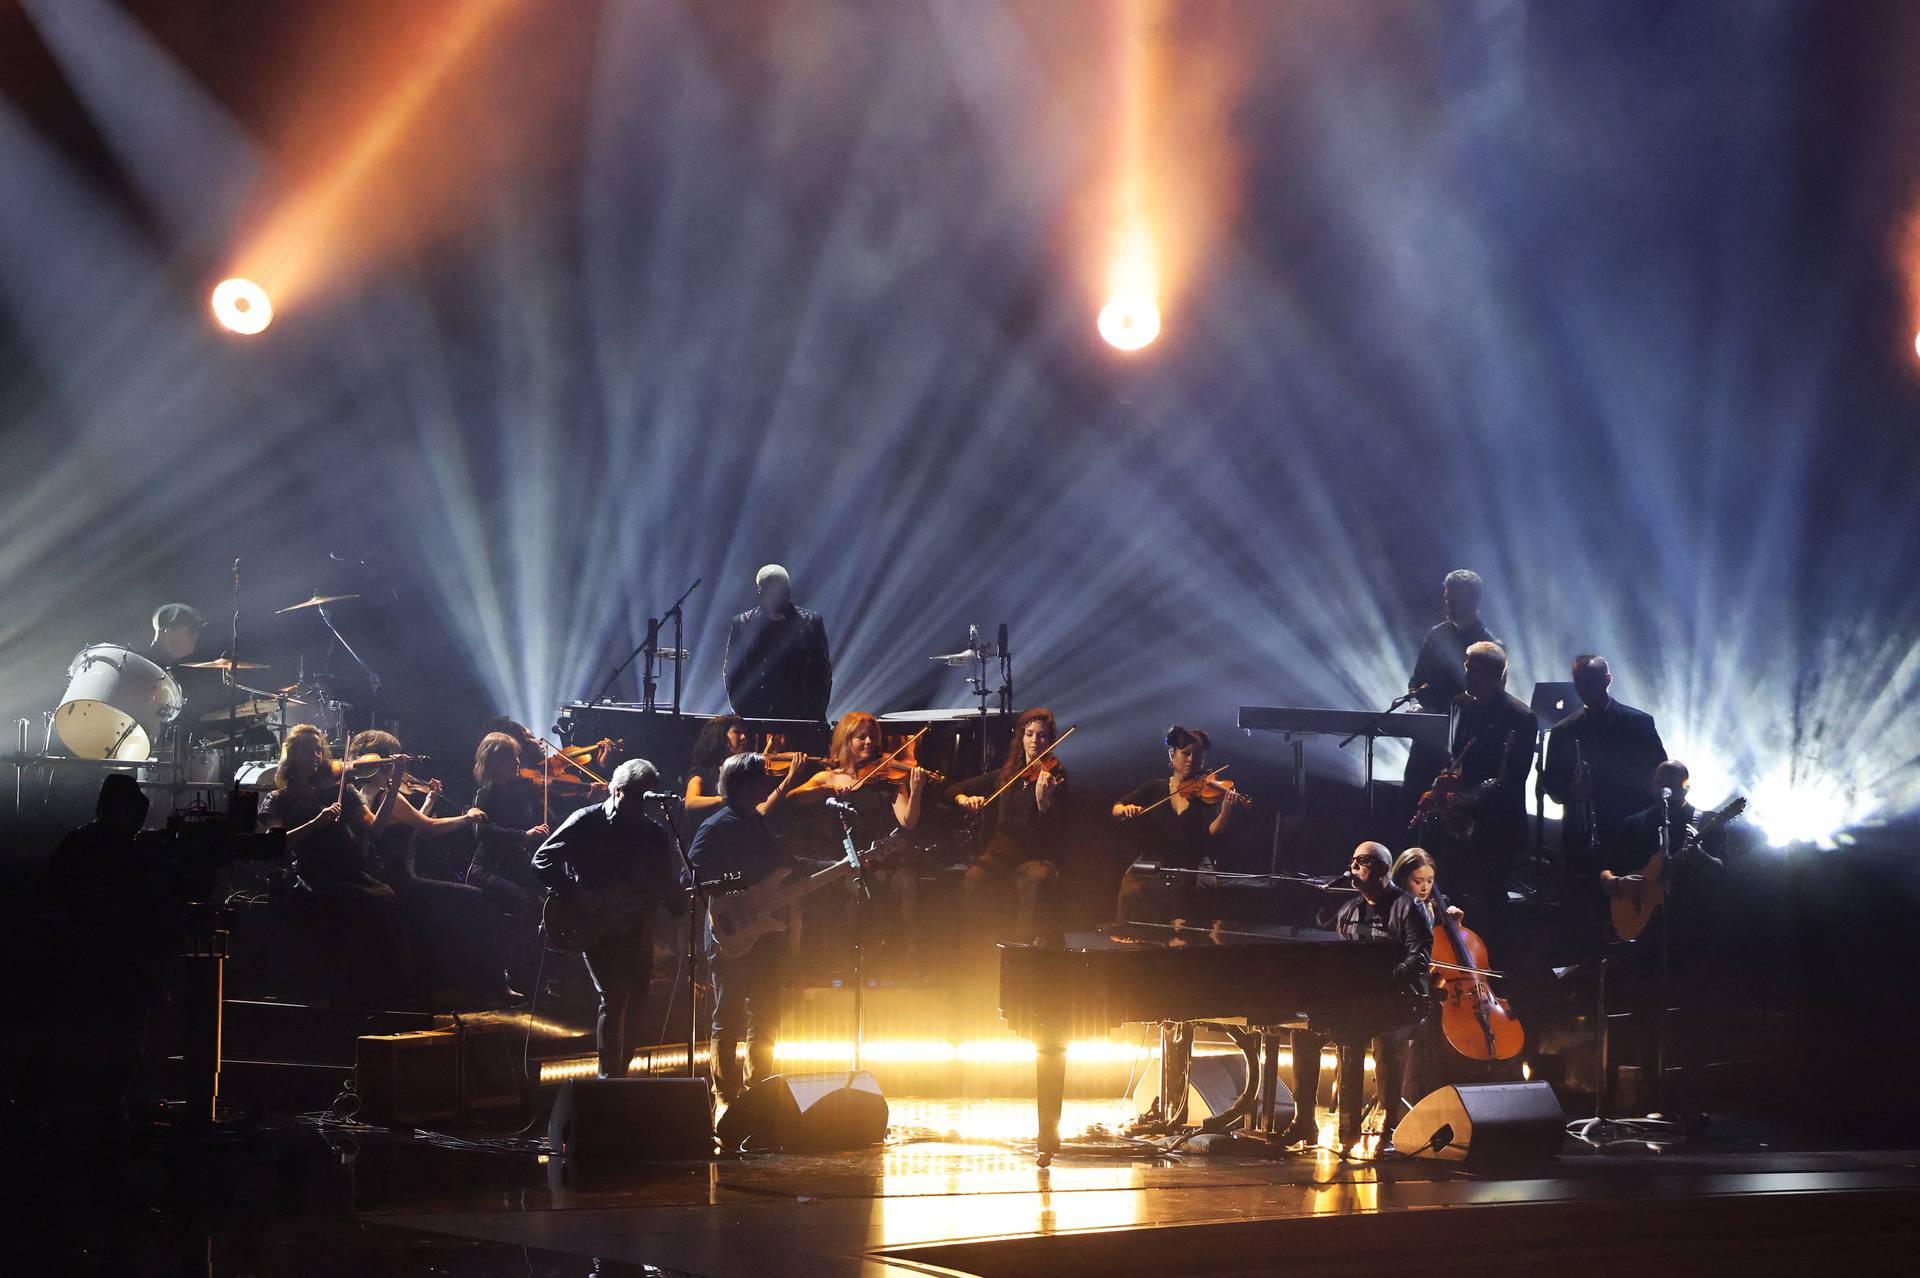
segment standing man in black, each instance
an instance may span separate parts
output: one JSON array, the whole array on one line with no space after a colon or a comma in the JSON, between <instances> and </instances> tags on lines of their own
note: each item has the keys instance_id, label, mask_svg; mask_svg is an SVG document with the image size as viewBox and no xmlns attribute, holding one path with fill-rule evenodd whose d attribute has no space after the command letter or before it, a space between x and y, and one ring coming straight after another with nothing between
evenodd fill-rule
<instances>
[{"instance_id":1,"label":"standing man in black","mask_svg":"<svg viewBox=\"0 0 1920 1278\"><path fill-rule=\"evenodd\" d=\"M1572 678L1583 707L1552 729L1542 780L1545 791L1563 806L1588 805L1591 824L1571 819L1563 823L1563 847L1580 862L1583 875L1592 876L1603 867L1591 863L1618 834L1626 818L1649 807L1659 795L1652 778L1667 756L1652 715L1619 702L1609 694L1612 678L1607 660L1593 654L1581 654L1572 661ZM1576 746L1582 768L1575 767ZM1591 847L1597 856L1583 855Z\"/></svg>"},{"instance_id":2,"label":"standing man in black","mask_svg":"<svg viewBox=\"0 0 1920 1278\"><path fill-rule=\"evenodd\" d=\"M1409 691L1417 691L1414 709L1428 713L1449 713L1453 702L1465 689L1462 674L1466 651L1471 644L1497 641L1478 616L1484 590L1481 578L1471 570L1450 571L1443 583L1444 620L1429 630L1422 642L1409 682ZM1415 743L1410 751L1403 779L1403 792L1409 804L1415 802L1449 761L1441 750Z\"/></svg>"},{"instance_id":3,"label":"standing man in black","mask_svg":"<svg viewBox=\"0 0 1920 1278\"><path fill-rule=\"evenodd\" d=\"M648 791L658 786L658 771L649 761L633 759L622 762L609 779L607 800L573 812L532 854L533 874L550 889L594 893L634 885L638 895L655 897L671 906L682 876L668 829L644 810ZM654 908L647 906L632 911L620 926L585 951L584 960L599 997L596 1041L600 1078L626 1077L632 1055L638 1015L648 992L652 968Z\"/></svg>"},{"instance_id":4,"label":"standing man in black","mask_svg":"<svg viewBox=\"0 0 1920 1278\"><path fill-rule=\"evenodd\" d=\"M1451 745L1460 776L1443 814L1429 818L1429 836L1421 841L1431 848L1437 841L1446 850L1445 861L1462 896L1477 909L1481 931L1496 934L1503 919L1514 856L1527 842L1526 780L1532 765L1536 727L1533 711L1505 691L1508 654L1495 642L1477 642L1468 647L1463 665L1464 691L1454 699Z\"/></svg>"},{"instance_id":5,"label":"standing man in black","mask_svg":"<svg viewBox=\"0 0 1920 1278\"><path fill-rule=\"evenodd\" d=\"M1357 894L1341 906L1334 919L1334 930L1348 940L1394 939L1403 949L1392 975L1395 985L1409 994L1409 1010L1426 991L1426 977L1431 961L1432 930L1413 897L1390 882L1391 854L1383 844L1366 841L1355 848L1348 869ZM1382 1126L1377 1154L1393 1153L1390 1133L1403 1115L1403 1088L1406 1060L1417 1025L1409 1016L1408 1023L1375 1032L1337 1035L1339 1058L1339 1141L1351 1146L1360 1137L1364 1094L1364 1063L1369 1037L1373 1041ZM1319 1134L1315 1113L1322 1049L1330 1038L1301 1028L1290 1032L1297 1114L1287 1136L1290 1141L1316 1142Z\"/></svg>"},{"instance_id":6,"label":"standing man in black","mask_svg":"<svg viewBox=\"0 0 1920 1278\"><path fill-rule=\"evenodd\" d=\"M755 576L760 605L735 617L731 623L724 663L724 677L732 709L742 717L825 721L832 684L832 667L823 617L794 604L788 571L778 564L763 566Z\"/></svg>"}]
</instances>

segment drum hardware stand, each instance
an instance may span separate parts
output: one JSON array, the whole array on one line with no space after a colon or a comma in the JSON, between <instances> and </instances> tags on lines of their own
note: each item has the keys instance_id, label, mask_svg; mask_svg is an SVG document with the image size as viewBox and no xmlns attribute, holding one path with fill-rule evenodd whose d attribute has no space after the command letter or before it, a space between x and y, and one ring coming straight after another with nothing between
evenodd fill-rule
<instances>
[{"instance_id":1,"label":"drum hardware stand","mask_svg":"<svg viewBox=\"0 0 1920 1278\"><path fill-rule=\"evenodd\" d=\"M672 716L681 717L682 671L687 654L683 646L683 604L702 583L703 578L697 578L664 614L656 618L650 618L645 638L611 673L589 704L596 705L606 702L616 679L644 653L648 656L642 668L642 702L644 711L651 713L656 710L656 662L670 658L674 663ZM669 619L673 620L674 640L670 655L661 653L658 643L660 627Z\"/></svg>"},{"instance_id":2,"label":"drum hardware stand","mask_svg":"<svg viewBox=\"0 0 1920 1278\"><path fill-rule=\"evenodd\" d=\"M316 609L323 623L333 637L366 676L371 690L377 697L381 690L381 680L378 674L370 668L336 627L326 606L322 605ZM343 738L347 733L344 721L342 727Z\"/></svg>"}]
</instances>

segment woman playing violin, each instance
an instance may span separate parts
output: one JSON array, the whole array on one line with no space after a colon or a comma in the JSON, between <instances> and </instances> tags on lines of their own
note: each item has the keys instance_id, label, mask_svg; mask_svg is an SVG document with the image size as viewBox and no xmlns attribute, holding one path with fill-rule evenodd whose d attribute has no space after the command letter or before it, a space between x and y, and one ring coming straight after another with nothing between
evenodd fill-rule
<instances>
[{"instance_id":1,"label":"woman playing violin","mask_svg":"<svg viewBox=\"0 0 1920 1278\"><path fill-rule=\"evenodd\" d=\"M875 716L862 712L851 712L840 717L833 734L826 767L794 790L797 801L816 801L831 794L855 805L860 834L868 839L877 838L894 828L911 831L919 822L927 772L903 757L881 764L885 753L881 748L879 724Z\"/></svg>"},{"instance_id":2,"label":"woman playing violin","mask_svg":"<svg viewBox=\"0 0 1920 1278\"><path fill-rule=\"evenodd\" d=\"M729 757L755 751L755 746L739 715L724 714L712 717L703 727L691 752L683 805L691 825L696 826L725 803L718 791L718 776L721 766ZM794 790L801 776L806 756L768 754L768 773L780 772L779 782L756 810L764 817Z\"/></svg>"},{"instance_id":3,"label":"woman playing violin","mask_svg":"<svg viewBox=\"0 0 1920 1278\"><path fill-rule=\"evenodd\" d=\"M476 751L472 774L477 787L473 805L485 813L489 821L476 828L473 853L466 874L466 882L484 893L498 914L499 943L512 977L530 979L538 970L538 885L530 866L531 854L548 835L560 815L549 811L551 795L522 762L519 742L509 733L491 732L482 737Z\"/></svg>"},{"instance_id":4,"label":"woman playing violin","mask_svg":"<svg viewBox=\"0 0 1920 1278\"><path fill-rule=\"evenodd\" d=\"M1207 773L1208 733L1176 724L1164 736L1170 775L1144 782L1121 798L1110 810L1115 818L1131 824L1138 841L1136 859L1174 869L1197 870L1211 864L1210 844L1227 830L1236 810L1250 804L1227 780ZM1120 886L1115 915L1119 921L1167 922L1185 915L1195 899L1196 874L1172 875L1172 889L1160 903L1152 900L1159 877L1130 866Z\"/></svg>"},{"instance_id":5,"label":"woman playing violin","mask_svg":"<svg viewBox=\"0 0 1920 1278\"><path fill-rule=\"evenodd\" d=\"M976 934L1006 934L1007 939L1030 941L1039 933L1044 919L1043 898L1049 884L1057 880L1070 829L1066 768L1050 750L1060 734L1051 711L1036 707L1023 712L1015 719L1006 759L999 769L951 784L946 793L960 809L981 814L981 845L964 878L968 915ZM1011 930L1004 925L1007 916L1000 899L1010 887L1015 899Z\"/></svg>"}]
</instances>

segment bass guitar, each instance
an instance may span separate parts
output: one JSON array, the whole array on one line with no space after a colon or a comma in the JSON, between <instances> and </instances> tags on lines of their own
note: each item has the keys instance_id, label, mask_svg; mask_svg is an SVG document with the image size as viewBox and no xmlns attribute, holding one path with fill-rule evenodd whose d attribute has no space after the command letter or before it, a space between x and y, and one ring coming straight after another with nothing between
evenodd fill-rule
<instances>
[{"instance_id":1,"label":"bass guitar","mask_svg":"<svg viewBox=\"0 0 1920 1278\"><path fill-rule=\"evenodd\" d=\"M710 927L716 952L726 958L740 958L750 952L758 941L767 934L787 930L779 912L821 888L850 877L898 852L908 841L903 833L897 830L855 856L849 857L810 875L796 879L792 870L783 866L749 888L713 898L709 904Z\"/></svg>"},{"instance_id":2,"label":"bass guitar","mask_svg":"<svg viewBox=\"0 0 1920 1278\"><path fill-rule=\"evenodd\" d=\"M1673 864L1696 851L1709 833L1739 815L1748 806L1746 797L1737 797L1699 822L1688 826L1678 850L1666 849L1656 852L1639 875L1619 876L1603 871L1600 882L1610 898L1611 921L1616 935L1623 941L1632 941L1642 934L1666 896Z\"/></svg>"}]
</instances>

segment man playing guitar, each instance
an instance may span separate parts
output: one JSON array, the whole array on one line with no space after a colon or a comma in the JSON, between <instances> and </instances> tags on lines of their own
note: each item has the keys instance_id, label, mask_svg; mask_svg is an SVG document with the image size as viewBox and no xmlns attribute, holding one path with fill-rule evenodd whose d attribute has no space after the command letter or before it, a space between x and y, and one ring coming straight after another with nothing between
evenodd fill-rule
<instances>
[{"instance_id":1,"label":"man playing guitar","mask_svg":"<svg viewBox=\"0 0 1920 1278\"><path fill-rule=\"evenodd\" d=\"M669 831L644 809L658 783L657 769L648 761L630 758L613 771L606 800L574 811L532 854L534 875L558 897L618 898L625 907L612 927L594 927L582 954L600 1000L596 1030L600 1077L626 1077L633 1050L637 1015L648 991L652 967L654 906L680 900L680 871Z\"/></svg>"}]
</instances>

